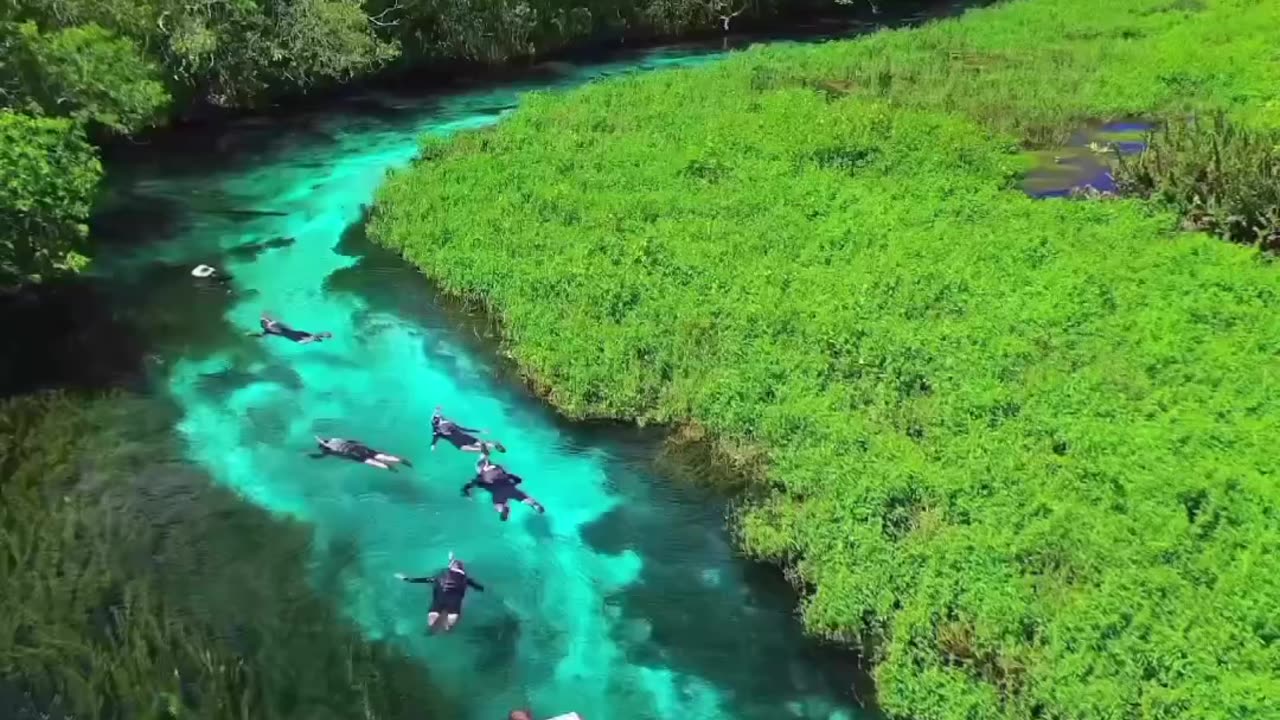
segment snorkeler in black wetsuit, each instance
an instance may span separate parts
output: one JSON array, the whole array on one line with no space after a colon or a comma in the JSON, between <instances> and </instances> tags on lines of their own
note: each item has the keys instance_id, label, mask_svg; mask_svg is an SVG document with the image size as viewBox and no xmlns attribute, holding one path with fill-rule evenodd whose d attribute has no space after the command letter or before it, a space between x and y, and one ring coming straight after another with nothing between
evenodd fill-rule
<instances>
[{"instance_id":1,"label":"snorkeler in black wetsuit","mask_svg":"<svg viewBox=\"0 0 1280 720\"><path fill-rule=\"evenodd\" d=\"M231 281L232 277L228 274L220 271L209 265L201 264L190 270L190 275L198 280L219 284L225 286Z\"/></svg>"},{"instance_id":2,"label":"snorkeler in black wetsuit","mask_svg":"<svg viewBox=\"0 0 1280 720\"><path fill-rule=\"evenodd\" d=\"M490 461L486 453L476 464L477 476L462 487L462 494L468 498L473 487L482 487L490 492L494 508L499 514L501 521L507 521L510 511L509 504L510 500L516 500L532 507L540 514L545 512L545 507L517 487L523 481L520 477L510 473L505 468Z\"/></svg>"},{"instance_id":3,"label":"snorkeler in black wetsuit","mask_svg":"<svg viewBox=\"0 0 1280 720\"><path fill-rule=\"evenodd\" d=\"M463 427L446 418L442 414L442 407L436 406L431 421L433 434L431 444L432 452L441 437L458 449L468 452L479 452L485 454L494 449L506 453L506 448L499 441L481 441L470 433L482 433L486 431Z\"/></svg>"},{"instance_id":4,"label":"snorkeler in black wetsuit","mask_svg":"<svg viewBox=\"0 0 1280 720\"><path fill-rule=\"evenodd\" d=\"M256 337L263 337L269 335L279 335L300 344L321 341L332 337L330 332L311 333L294 329L275 319L263 314L260 320L261 332L250 334Z\"/></svg>"},{"instance_id":5,"label":"snorkeler in black wetsuit","mask_svg":"<svg viewBox=\"0 0 1280 720\"><path fill-rule=\"evenodd\" d=\"M461 561L457 560L450 554L449 566L433 576L413 578L397 573L396 578L409 583L434 583L432 603L428 615L428 628L432 631L436 630L437 622L442 614L445 619L443 630L447 632L453 629L461 614L463 602L468 586L484 592L484 586L467 576L465 567Z\"/></svg>"},{"instance_id":6,"label":"snorkeler in black wetsuit","mask_svg":"<svg viewBox=\"0 0 1280 720\"><path fill-rule=\"evenodd\" d=\"M395 471L391 464L401 463L408 467L412 467L412 463L405 459L392 455L378 452L359 442L336 438L321 439L318 435L315 439L320 449L319 453L314 453L309 456L316 459L334 455L382 469Z\"/></svg>"}]
</instances>

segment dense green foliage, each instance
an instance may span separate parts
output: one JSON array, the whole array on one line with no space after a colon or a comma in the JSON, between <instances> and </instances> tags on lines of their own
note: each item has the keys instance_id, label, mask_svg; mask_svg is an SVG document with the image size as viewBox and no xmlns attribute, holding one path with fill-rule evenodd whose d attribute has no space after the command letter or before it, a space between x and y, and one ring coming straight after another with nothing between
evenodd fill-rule
<instances>
[{"instance_id":1,"label":"dense green foliage","mask_svg":"<svg viewBox=\"0 0 1280 720\"><path fill-rule=\"evenodd\" d=\"M544 0L498 0L477 4L446 0L400 0L399 25L395 32L408 56L417 59L463 58L496 61L558 49L582 39L599 38L619 39L632 35L669 35L687 31L723 28L726 20L743 15L757 17L771 15L786 5L801 5L800 0L784 3L779 0ZM808 2L818 8L822 2Z\"/></svg>"},{"instance_id":2,"label":"dense green foliage","mask_svg":"<svg viewBox=\"0 0 1280 720\"><path fill-rule=\"evenodd\" d=\"M163 84L157 79L157 67L143 57L131 43L95 25L80 26L42 34L33 22L6 27L6 71L0 79L7 83L7 103L16 108L37 115L64 116L94 123L118 132L126 132L148 126L163 111L169 100Z\"/></svg>"},{"instance_id":3,"label":"dense green foliage","mask_svg":"<svg viewBox=\"0 0 1280 720\"><path fill-rule=\"evenodd\" d=\"M0 22L9 19L9 26L37 28L63 40L43 43L65 52L39 57L36 72L49 72L48 66L62 63L93 77L104 92L120 92L120 86L135 83L144 74L180 98L222 105L244 105L259 99L266 92L305 89L319 82L342 81L381 65L395 55L395 42L379 37L360 0L291 0L275 2L207 0L9 0L8 13L0 12ZM117 72L105 72L98 62L113 58L120 66ZM46 113L58 111L45 104Z\"/></svg>"},{"instance_id":4,"label":"dense green foliage","mask_svg":"<svg viewBox=\"0 0 1280 720\"><path fill-rule=\"evenodd\" d=\"M34 118L0 109L0 168L4 169L0 182L0 287L38 279L54 272L78 269L86 259L80 252L86 233L85 222L90 210L93 191L101 172L96 155L78 126L66 119Z\"/></svg>"},{"instance_id":5,"label":"dense green foliage","mask_svg":"<svg viewBox=\"0 0 1280 720\"><path fill-rule=\"evenodd\" d=\"M1146 149L1133 159L1120 158L1116 174L1117 185L1121 192L1157 199L1179 209L1191 228L1206 230L1238 242L1257 245L1269 251L1280 251L1280 131L1260 132L1241 127L1219 114L1211 123L1197 118L1169 123L1149 140Z\"/></svg>"},{"instance_id":6,"label":"dense green foliage","mask_svg":"<svg viewBox=\"0 0 1280 720\"><path fill-rule=\"evenodd\" d=\"M56 394L3 401L0 411L0 686L20 690L20 702L9 692L0 704L4 716L145 719L200 717L245 720L267 718L450 718L419 668L386 647L367 644L335 616L325 600L311 592L299 562L309 546L309 535L296 527L285 527L176 467L156 474L156 457L167 457L167 423L153 410L121 396L92 402ZM235 542L236 563L210 566L206 554L220 542ZM139 431L139 419L160 418L149 430Z\"/></svg>"},{"instance_id":7,"label":"dense green foliage","mask_svg":"<svg viewBox=\"0 0 1280 720\"><path fill-rule=\"evenodd\" d=\"M35 117L70 117L84 124L89 132L131 133L143 130L196 103L227 107L252 105L274 94L303 91L319 85L348 81L385 66L407 48L407 63L448 59L494 61L556 49L576 40L605 37L618 39L634 33L670 33L722 24L743 13L759 15L777 10L776 0L547 0L489 0L479 3L450 0L0 0L0 107ZM21 216L16 231L6 226L0 252L1 282L43 279L52 268L72 269L64 250L83 238L65 223L40 224L47 218L0 198L0 217ZM86 156L84 168L71 173L74 181L54 194L73 197L57 215L82 219L80 178L97 172L96 162ZM9 155L31 156L47 147L47 136L30 142L12 133L5 140L23 145L0 154L0 174L10 175ZM31 254L9 250L8 234L27 231L13 243L55 263L31 264ZM78 143L82 131L68 127L66 145Z\"/></svg>"},{"instance_id":8,"label":"dense green foliage","mask_svg":"<svg viewBox=\"0 0 1280 720\"><path fill-rule=\"evenodd\" d=\"M862 645L876 659L881 701L892 714L924 720L1179 718L1243 720L1280 715L1280 492L1274 438L1280 437L1280 278L1255 250L1180 231L1176 213L1143 201L1034 201L1013 188L1025 161L1016 146L1063 136L1079 120L1217 107L1256 125L1274 121L1280 65L1274 44L1280 1L1035 0L972 13L960 20L843 43L749 52L718 66L601 83L568 95L533 97L503 125L446 142L428 140L416 167L393 176L381 192L369 226L373 239L400 250L447 290L484 302L504 327L511 353L557 405L574 416L611 416L696 426L763 479L738 519L743 547L757 556L785 561L806 589L803 618L813 632Z\"/></svg>"}]
</instances>

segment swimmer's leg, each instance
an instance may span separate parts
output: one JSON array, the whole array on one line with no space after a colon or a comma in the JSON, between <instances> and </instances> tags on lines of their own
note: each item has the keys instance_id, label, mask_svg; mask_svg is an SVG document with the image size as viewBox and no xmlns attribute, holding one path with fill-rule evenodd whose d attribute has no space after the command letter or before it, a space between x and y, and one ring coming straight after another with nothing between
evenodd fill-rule
<instances>
[{"instance_id":1,"label":"swimmer's leg","mask_svg":"<svg viewBox=\"0 0 1280 720\"><path fill-rule=\"evenodd\" d=\"M393 470L390 466L374 458L370 458L363 461L363 463L371 466L386 470Z\"/></svg>"},{"instance_id":2,"label":"swimmer's leg","mask_svg":"<svg viewBox=\"0 0 1280 720\"><path fill-rule=\"evenodd\" d=\"M505 522L508 518L510 509L507 501L505 500L501 502L495 502L494 505L495 510L499 513L500 519Z\"/></svg>"},{"instance_id":3,"label":"swimmer's leg","mask_svg":"<svg viewBox=\"0 0 1280 720\"><path fill-rule=\"evenodd\" d=\"M525 496L521 501L523 503L535 509L539 514L545 513L545 507L535 499L529 496Z\"/></svg>"},{"instance_id":4,"label":"swimmer's leg","mask_svg":"<svg viewBox=\"0 0 1280 720\"><path fill-rule=\"evenodd\" d=\"M391 455L382 453L377 453L374 457L375 460L383 463L401 463L408 467L413 467L412 463L406 459Z\"/></svg>"},{"instance_id":5,"label":"swimmer's leg","mask_svg":"<svg viewBox=\"0 0 1280 720\"><path fill-rule=\"evenodd\" d=\"M428 632L435 632L437 622L440 616L440 613L436 611L432 611L428 613Z\"/></svg>"},{"instance_id":6,"label":"swimmer's leg","mask_svg":"<svg viewBox=\"0 0 1280 720\"><path fill-rule=\"evenodd\" d=\"M452 630L460 618L460 614L455 613L446 614L444 628L444 632L448 632Z\"/></svg>"}]
</instances>

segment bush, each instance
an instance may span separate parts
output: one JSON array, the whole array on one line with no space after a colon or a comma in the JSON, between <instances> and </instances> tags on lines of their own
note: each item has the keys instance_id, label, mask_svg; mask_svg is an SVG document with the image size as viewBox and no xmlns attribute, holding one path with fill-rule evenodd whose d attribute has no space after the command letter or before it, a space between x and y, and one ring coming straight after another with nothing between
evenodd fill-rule
<instances>
[{"instance_id":1,"label":"bush","mask_svg":"<svg viewBox=\"0 0 1280 720\"><path fill-rule=\"evenodd\" d=\"M1265 132L1242 127L1219 113L1210 123L1197 118L1170 122L1148 140L1147 148L1135 158L1120 158L1116 174L1117 187L1121 192L1157 200L1173 207L1185 217L1190 228L1212 232L1235 242L1257 245L1269 251L1280 251L1280 132Z\"/></svg>"},{"instance_id":2,"label":"bush","mask_svg":"<svg viewBox=\"0 0 1280 720\"><path fill-rule=\"evenodd\" d=\"M82 252L87 230L84 224L89 214L96 184L101 174L101 165L78 124L66 119L37 118L0 110L0 205L0 287L40 280L57 273L80 270L88 262Z\"/></svg>"},{"instance_id":3,"label":"bush","mask_svg":"<svg viewBox=\"0 0 1280 720\"><path fill-rule=\"evenodd\" d=\"M30 112L56 117L66 116L123 134L149 127L162 117L170 100L156 64L146 59L132 42L96 25L69 28L42 34L33 22L7 28L13 35L9 61L20 80L11 103Z\"/></svg>"},{"instance_id":4,"label":"bush","mask_svg":"<svg viewBox=\"0 0 1280 720\"><path fill-rule=\"evenodd\" d=\"M764 477L738 519L742 545L752 555L786 562L805 591L803 620L814 633L863 646L878 663L879 698L891 715L926 720L1059 718L1238 719L1280 716L1280 648L1271 599L1280 595L1280 493L1272 438L1279 436L1280 276L1254 251L1178 230L1174 212L1133 199L1099 202L1030 200L1012 187L1026 165L1016 146L1063 135L1080 119L1203 106L1249 111L1274 96L1274 3L1038 0L973 13L958 21L813 48L771 48L706 68L601 83L567 95L534 95L502 125L439 145L381 189L369 227L372 238L400 251L448 291L482 301L502 323L513 356L556 405L574 417L605 416L700 426Z\"/></svg>"}]
</instances>

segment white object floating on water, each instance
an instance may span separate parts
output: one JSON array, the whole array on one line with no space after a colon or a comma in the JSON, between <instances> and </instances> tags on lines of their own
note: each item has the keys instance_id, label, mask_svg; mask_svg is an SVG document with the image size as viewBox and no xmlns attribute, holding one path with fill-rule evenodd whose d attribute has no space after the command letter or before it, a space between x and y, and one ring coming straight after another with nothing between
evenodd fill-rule
<instances>
[{"instance_id":1,"label":"white object floating on water","mask_svg":"<svg viewBox=\"0 0 1280 720\"><path fill-rule=\"evenodd\" d=\"M560 715L547 719L550 720L583 720L580 715L575 712L571 712L569 713Z\"/></svg>"},{"instance_id":2,"label":"white object floating on water","mask_svg":"<svg viewBox=\"0 0 1280 720\"><path fill-rule=\"evenodd\" d=\"M207 265L201 264L191 270L191 275L198 278L206 278L212 276L216 272L214 268Z\"/></svg>"}]
</instances>

